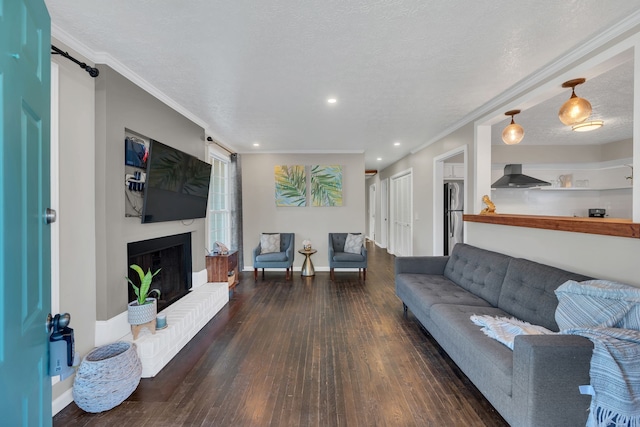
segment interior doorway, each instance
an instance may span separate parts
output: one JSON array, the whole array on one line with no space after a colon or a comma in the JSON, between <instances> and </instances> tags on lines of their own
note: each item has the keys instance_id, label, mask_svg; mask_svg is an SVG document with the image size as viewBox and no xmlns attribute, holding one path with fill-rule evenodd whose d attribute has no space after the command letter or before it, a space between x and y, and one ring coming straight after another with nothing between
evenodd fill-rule
<instances>
[{"instance_id":1,"label":"interior doorway","mask_svg":"<svg viewBox=\"0 0 640 427\"><path fill-rule=\"evenodd\" d=\"M467 144L459 147L434 158L433 195L433 255L444 255L445 251L445 220L447 217L445 202L445 182L457 182L461 188L467 188L468 164ZM468 195L470 191L464 191L462 202L462 211L466 213L469 199ZM462 222L462 235L461 240L463 241L466 234L466 225ZM448 235L451 230L447 230Z\"/></svg>"}]
</instances>

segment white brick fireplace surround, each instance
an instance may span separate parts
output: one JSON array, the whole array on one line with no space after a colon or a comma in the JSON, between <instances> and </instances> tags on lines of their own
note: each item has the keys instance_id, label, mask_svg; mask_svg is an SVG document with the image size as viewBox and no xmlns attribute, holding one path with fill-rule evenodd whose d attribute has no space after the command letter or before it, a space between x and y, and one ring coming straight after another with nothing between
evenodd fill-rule
<instances>
[{"instance_id":1,"label":"white brick fireplace surround","mask_svg":"<svg viewBox=\"0 0 640 427\"><path fill-rule=\"evenodd\" d=\"M167 317L167 329L157 330L154 335L146 328L142 329L137 340L133 340L126 312L106 321L96 321L96 347L118 341L134 342L137 347L137 351L142 363L142 378L154 377L229 301L228 283L206 283L206 270L193 274L193 287L189 293L162 311Z\"/></svg>"}]
</instances>

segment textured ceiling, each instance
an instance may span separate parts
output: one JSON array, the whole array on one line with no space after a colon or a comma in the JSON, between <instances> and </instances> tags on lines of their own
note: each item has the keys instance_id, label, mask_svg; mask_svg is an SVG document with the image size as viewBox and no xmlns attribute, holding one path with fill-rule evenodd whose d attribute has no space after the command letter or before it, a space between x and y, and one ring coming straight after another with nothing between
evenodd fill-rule
<instances>
[{"instance_id":1,"label":"textured ceiling","mask_svg":"<svg viewBox=\"0 0 640 427\"><path fill-rule=\"evenodd\" d=\"M592 106L592 115L586 120L604 120L604 127L590 132L575 132L560 122L558 112L562 104L569 99L572 89L564 89L562 93L530 108L525 110L513 119L525 129L525 137L519 144L524 145L587 145L608 143L632 138L633 124L632 116L633 108L633 58L622 64L576 87L576 95L588 100ZM506 115L503 121L492 126L492 145L502 145L501 135L502 131L511 121Z\"/></svg>"},{"instance_id":2,"label":"textured ceiling","mask_svg":"<svg viewBox=\"0 0 640 427\"><path fill-rule=\"evenodd\" d=\"M46 0L55 27L97 55L105 52L206 123L209 135L240 152L364 152L366 168L380 169L437 137L462 119L537 70L599 34L640 8L640 0L619 0L614 3L600 0L472 1L467 0L305 1L194 0L187 2L171 0ZM339 102L329 106L325 100L333 95Z\"/></svg>"}]
</instances>

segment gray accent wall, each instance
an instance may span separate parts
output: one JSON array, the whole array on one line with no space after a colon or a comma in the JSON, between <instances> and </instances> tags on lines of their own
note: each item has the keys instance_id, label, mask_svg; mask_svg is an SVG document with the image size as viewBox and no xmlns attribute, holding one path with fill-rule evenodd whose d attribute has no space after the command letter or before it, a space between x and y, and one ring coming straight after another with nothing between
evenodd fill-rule
<instances>
[{"instance_id":1,"label":"gray accent wall","mask_svg":"<svg viewBox=\"0 0 640 427\"><path fill-rule=\"evenodd\" d=\"M124 136L126 130L154 139L206 161L203 128L180 114L105 64L97 64L101 75L96 79L95 108L96 117L95 136L95 209L97 320L107 320L125 311L127 306L127 284L125 277L128 271L127 252L127 243L187 232L192 232L192 271L202 271L205 267L205 219L142 224L139 218L125 217L124 177L125 173L124 154Z\"/></svg>"}]
</instances>

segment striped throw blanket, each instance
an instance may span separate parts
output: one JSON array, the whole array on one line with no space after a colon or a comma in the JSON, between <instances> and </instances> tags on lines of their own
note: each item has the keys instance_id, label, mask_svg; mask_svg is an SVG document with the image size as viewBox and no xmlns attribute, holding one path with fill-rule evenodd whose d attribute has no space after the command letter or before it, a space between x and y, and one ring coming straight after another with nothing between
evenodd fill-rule
<instances>
[{"instance_id":1,"label":"striped throw blanket","mask_svg":"<svg viewBox=\"0 0 640 427\"><path fill-rule=\"evenodd\" d=\"M473 315L469 317L473 323L481 327L481 331L487 336L500 342L513 350L515 336L520 335L532 335L553 334L555 333L541 326L531 324L514 318L500 317L495 317L487 315Z\"/></svg>"},{"instance_id":2,"label":"striped throw blanket","mask_svg":"<svg viewBox=\"0 0 640 427\"><path fill-rule=\"evenodd\" d=\"M640 289L619 283L602 280L592 280L581 282L569 280L557 288L555 292L559 302L555 315L556 322L561 330L577 327L608 327L640 330Z\"/></svg>"},{"instance_id":3,"label":"striped throw blanket","mask_svg":"<svg viewBox=\"0 0 640 427\"><path fill-rule=\"evenodd\" d=\"M561 333L579 335L590 339L595 344L590 369L591 385L594 389L587 426L610 427L640 427L640 289L613 282L593 280L580 283L569 281L560 286L556 291L559 301L556 313L556 321L561 329Z\"/></svg>"}]
</instances>

